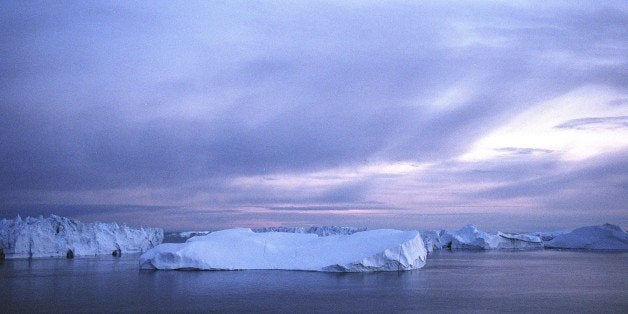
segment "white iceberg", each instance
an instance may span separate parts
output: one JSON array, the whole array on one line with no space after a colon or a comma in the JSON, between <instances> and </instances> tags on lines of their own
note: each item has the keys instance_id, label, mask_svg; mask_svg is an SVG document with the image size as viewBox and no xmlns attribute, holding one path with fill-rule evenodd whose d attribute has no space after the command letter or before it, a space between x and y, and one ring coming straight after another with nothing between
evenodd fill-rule
<instances>
[{"instance_id":1,"label":"white iceberg","mask_svg":"<svg viewBox=\"0 0 628 314\"><path fill-rule=\"evenodd\" d=\"M453 236L452 233L446 230L432 230L430 231L422 231L421 234L423 238L424 244L428 253L432 253L435 250L440 250L444 248L451 248L451 241Z\"/></svg>"},{"instance_id":2,"label":"white iceberg","mask_svg":"<svg viewBox=\"0 0 628 314\"><path fill-rule=\"evenodd\" d=\"M497 249L511 249L518 250L537 249L541 249L544 247L542 239L538 236L525 234L509 233L497 232L500 240Z\"/></svg>"},{"instance_id":3,"label":"white iceberg","mask_svg":"<svg viewBox=\"0 0 628 314\"><path fill-rule=\"evenodd\" d=\"M605 224L600 226L591 226L578 228L568 233L558 235L544 245L548 248L573 249L610 250L628 250L628 234L618 226L610 224Z\"/></svg>"},{"instance_id":4,"label":"white iceberg","mask_svg":"<svg viewBox=\"0 0 628 314\"><path fill-rule=\"evenodd\" d=\"M180 237L185 238L189 238L195 236L203 236L211 233L213 231L182 231L184 232L179 232L177 235Z\"/></svg>"},{"instance_id":5,"label":"white iceberg","mask_svg":"<svg viewBox=\"0 0 628 314\"><path fill-rule=\"evenodd\" d=\"M272 269L339 272L393 271L417 269L424 266L427 254L421 237L418 231L378 230L359 232L349 235L333 235L322 237L315 234L286 233L282 232L256 233L249 229L230 229L214 232L205 236L194 237L183 243L164 243L150 250L140 257L140 267L144 269L161 269L165 270L180 269L217 270Z\"/></svg>"},{"instance_id":6,"label":"white iceberg","mask_svg":"<svg viewBox=\"0 0 628 314\"><path fill-rule=\"evenodd\" d=\"M468 225L455 232L443 230L424 232L424 242L429 252L445 248L449 248L453 250L487 250L510 249L520 250L523 249L539 249L543 248L543 242L540 237L527 234L505 233L503 232L489 233L479 230L475 225Z\"/></svg>"},{"instance_id":7,"label":"white iceberg","mask_svg":"<svg viewBox=\"0 0 628 314\"><path fill-rule=\"evenodd\" d=\"M568 233L568 231L543 231L541 232L536 232L528 233L528 235L536 236L540 238L544 242L548 242L555 238L557 236L563 234Z\"/></svg>"},{"instance_id":8,"label":"white iceberg","mask_svg":"<svg viewBox=\"0 0 628 314\"><path fill-rule=\"evenodd\" d=\"M163 230L156 228L142 228L136 229L114 223L84 223L68 218L52 215L46 218L42 217L37 218L27 217L23 220L19 215L16 219L10 220L4 219L0 221L0 246L7 259L18 258L73 256L143 252L161 243L163 239Z\"/></svg>"}]
</instances>

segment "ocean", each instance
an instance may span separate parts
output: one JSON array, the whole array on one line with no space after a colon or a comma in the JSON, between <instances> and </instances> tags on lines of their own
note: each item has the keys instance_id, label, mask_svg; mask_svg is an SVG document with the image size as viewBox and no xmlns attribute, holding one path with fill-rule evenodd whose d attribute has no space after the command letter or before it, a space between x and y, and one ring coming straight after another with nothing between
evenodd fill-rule
<instances>
[{"instance_id":1,"label":"ocean","mask_svg":"<svg viewBox=\"0 0 628 314\"><path fill-rule=\"evenodd\" d=\"M537 250L539 251L438 252L428 257L427 265L419 270L407 272L356 273L333 273L290 271L155 271L138 269L138 254L126 254L121 257L106 256L77 258L70 260L62 258L24 260L8 260L0 263L0 313L25 312L351 312L356 313L375 312L598 312L628 313L628 253L606 253L578 251Z\"/></svg>"}]
</instances>

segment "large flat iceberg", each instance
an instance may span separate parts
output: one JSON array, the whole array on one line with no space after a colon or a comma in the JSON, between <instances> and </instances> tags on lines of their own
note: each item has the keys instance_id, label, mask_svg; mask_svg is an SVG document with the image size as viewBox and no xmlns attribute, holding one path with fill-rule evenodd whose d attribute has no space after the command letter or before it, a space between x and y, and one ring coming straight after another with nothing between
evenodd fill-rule
<instances>
[{"instance_id":1,"label":"large flat iceberg","mask_svg":"<svg viewBox=\"0 0 628 314\"><path fill-rule=\"evenodd\" d=\"M571 232L558 235L544 245L548 248L575 249L606 250L628 250L628 234L618 226L610 224L606 224L599 226L593 226L583 227L576 229Z\"/></svg>"},{"instance_id":2,"label":"large flat iceberg","mask_svg":"<svg viewBox=\"0 0 628 314\"><path fill-rule=\"evenodd\" d=\"M279 232L257 233L249 229L229 229L191 238L184 243L164 243L150 250L140 257L140 267L146 269L157 269L170 270L177 269L222 270L270 269L341 272L392 271L417 269L424 266L427 254L421 237L418 231L404 231L383 229L359 232L349 235L340 235L318 236L314 234L290 233Z\"/></svg>"},{"instance_id":3,"label":"large flat iceberg","mask_svg":"<svg viewBox=\"0 0 628 314\"><path fill-rule=\"evenodd\" d=\"M163 238L163 230L156 228L132 228L114 223L82 223L73 219L52 215L46 218L42 217L37 218L27 217L23 219L19 217L11 220L4 219L0 221L0 246L7 259L16 258L75 256L137 252L143 252L161 243Z\"/></svg>"}]
</instances>

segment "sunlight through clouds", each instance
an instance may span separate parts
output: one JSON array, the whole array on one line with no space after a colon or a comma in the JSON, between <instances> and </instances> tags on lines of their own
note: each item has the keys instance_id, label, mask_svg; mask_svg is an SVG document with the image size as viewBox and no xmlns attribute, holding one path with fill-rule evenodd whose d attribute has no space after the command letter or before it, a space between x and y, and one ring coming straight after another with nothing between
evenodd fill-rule
<instances>
[{"instance_id":1,"label":"sunlight through clouds","mask_svg":"<svg viewBox=\"0 0 628 314\"><path fill-rule=\"evenodd\" d=\"M506 156L511 152L503 148L514 148L527 149L537 153L552 152L559 155L562 159L576 161L619 150L628 148L628 127L610 128L575 128L563 127L567 122L580 119L614 118L628 115L628 106L623 105L617 106L612 103L627 96L619 91L609 88L590 86L573 91L559 97L537 105L509 121L503 126L488 134L475 143L469 151L459 158L463 161L477 161Z\"/></svg>"}]
</instances>

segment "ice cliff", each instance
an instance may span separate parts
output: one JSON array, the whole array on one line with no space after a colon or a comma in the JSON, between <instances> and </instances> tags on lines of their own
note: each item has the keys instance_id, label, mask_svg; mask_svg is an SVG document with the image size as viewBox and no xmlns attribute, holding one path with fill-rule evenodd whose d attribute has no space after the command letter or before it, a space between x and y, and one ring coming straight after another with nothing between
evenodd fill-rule
<instances>
[{"instance_id":1,"label":"ice cliff","mask_svg":"<svg viewBox=\"0 0 628 314\"><path fill-rule=\"evenodd\" d=\"M8 220L3 218L0 222L0 246L7 259L16 258L44 257L67 256L66 257L105 254L117 254L133 252L143 252L161 243L163 239L163 230L155 228L142 228L136 229L114 223L82 223L73 219L52 215L46 218L42 217L37 218L27 217L23 219L19 215L16 219Z\"/></svg>"},{"instance_id":2,"label":"ice cliff","mask_svg":"<svg viewBox=\"0 0 628 314\"><path fill-rule=\"evenodd\" d=\"M424 266L427 254L421 237L418 231L403 231L386 229L358 232L348 235L317 236L317 234L276 232L257 233L249 229L230 229L190 238L184 243L164 243L150 250L140 257L140 267L146 269L162 269L166 270L179 269L220 270L271 269L341 272L392 271L419 269Z\"/></svg>"},{"instance_id":3,"label":"ice cliff","mask_svg":"<svg viewBox=\"0 0 628 314\"><path fill-rule=\"evenodd\" d=\"M545 244L546 248L576 249L609 250L628 250L628 234L618 226L610 224L606 224L599 226L593 226L583 227L576 229L571 232L558 235Z\"/></svg>"},{"instance_id":4,"label":"ice cliff","mask_svg":"<svg viewBox=\"0 0 628 314\"><path fill-rule=\"evenodd\" d=\"M445 230L440 230L423 232L424 238L424 243L428 252L445 248L456 250L484 250L507 249L539 249L543 248L543 240L538 236L526 234L505 233L503 232L489 233L479 230L475 225L468 225L457 231L453 232Z\"/></svg>"}]
</instances>

